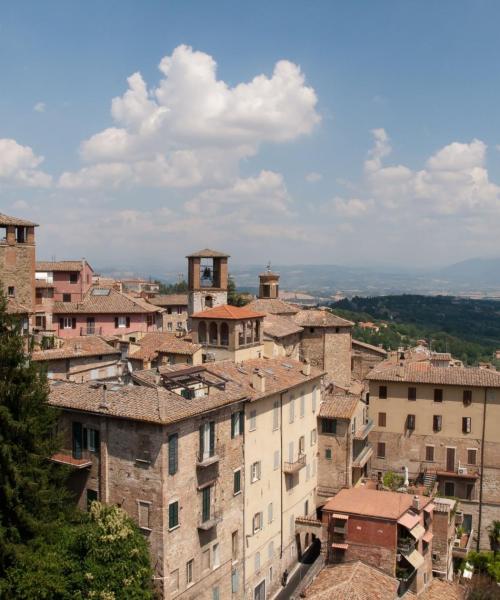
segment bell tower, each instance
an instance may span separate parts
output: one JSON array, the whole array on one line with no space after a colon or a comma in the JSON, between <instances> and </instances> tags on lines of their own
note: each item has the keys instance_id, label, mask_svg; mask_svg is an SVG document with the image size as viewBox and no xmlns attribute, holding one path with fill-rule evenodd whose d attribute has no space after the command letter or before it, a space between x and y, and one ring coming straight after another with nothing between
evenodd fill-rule
<instances>
[{"instance_id":1,"label":"bell tower","mask_svg":"<svg viewBox=\"0 0 500 600\"><path fill-rule=\"evenodd\" d=\"M204 249L187 256L188 262L188 315L206 310L207 309L227 304L228 270L228 261L229 255L224 253L209 249Z\"/></svg>"},{"instance_id":2,"label":"bell tower","mask_svg":"<svg viewBox=\"0 0 500 600\"><path fill-rule=\"evenodd\" d=\"M280 276L278 274L271 271L271 266L270 261L267 266L266 271L259 275L259 290L258 299L277 299L279 296L279 280Z\"/></svg>"}]
</instances>

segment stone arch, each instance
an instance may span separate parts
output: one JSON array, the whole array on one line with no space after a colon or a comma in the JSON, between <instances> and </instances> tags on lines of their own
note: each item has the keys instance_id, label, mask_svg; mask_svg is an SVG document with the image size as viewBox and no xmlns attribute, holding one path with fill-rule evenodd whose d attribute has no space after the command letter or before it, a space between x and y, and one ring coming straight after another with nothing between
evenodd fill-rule
<instances>
[{"instance_id":1,"label":"stone arch","mask_svg":"<svg viewBox=\"0 0 500 600\"><path fill-rule=\"evenodd\" d=\"M209 343L212 345L217 345L218 341L218 327L216 322L211 322L209 326Z\"/></svg>"},{"instance_id":2,"label":"stone arch","mask_svg":"<svg viewBox=\"0 0 500 600\"><path fill-rule=\"evenodd\" d=\"M206 343L207 339L207 329L205 321L201 321L198 326L198 339L199 343Z\"/></svg>"},{"instance_id":3,"label":"stone arch","mask_svg":"<svg viewBox=\"0 0 500 600\"><path fill-rule=\"evenodd\" d=\"M228 346L229 344L229 328L227 323L223 322L222 322L220 326L220 344L223 346Z\"/></svg>"}]
</instances>

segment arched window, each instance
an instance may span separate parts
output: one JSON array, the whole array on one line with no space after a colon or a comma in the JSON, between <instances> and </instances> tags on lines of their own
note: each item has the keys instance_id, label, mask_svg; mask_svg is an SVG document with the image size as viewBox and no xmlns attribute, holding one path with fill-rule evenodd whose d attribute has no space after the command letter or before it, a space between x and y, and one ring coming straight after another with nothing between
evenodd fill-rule
<instances>
[{"instance_id":1,"label":"arched window","mask_svg":"<svg viewBox=\"0 0 500 600\"><path fill-rule=\"evenodd\" d=\"M255 322L255 325L254 340L256 343L260 342L260 323L257 319Z\"/></svg>"},{"instance_id":2,"label":"arched window","mask_svg":"<svg viewBox=\"0 0 500 600\"><path fill-rule=\"evenodd\" d=\"M218 339L218 330L217 325L215 322L211 322L209 328L209 343L212 345L217 345Z\"/></svg>"},{"instance_id":3,"label":"arched window","mask_svg":"<svg viewBox=\"0 0 500 600\"><path fill-rule=\"evenodd\" d=\"M199 343L206 343L207 331L206 327L206 323L203 321L201 321L198 326L198 337Z\"/></svg>"},{"instance_id":4,"label":"arched window","mask_svg":"<svg viewBox=\"0 0 500 600\"><path fill-rule=\"evenodd\" d=\"M243 322L242 324L241 322L237 324L236 329L238 333L238 346L240 347L244 345L244 335Z\"/></svg>"},{"instance_id":5,"label":"arched window","mask_svg":"<svg viewBox=\"0 0 500 600\"><path fill-rule=\"evenodd\" d=\"M212 308L213 306L213 297L211 296L206 296L205 299L205 308Z\"/></svg>"},{"instance_id":6,"label":"arched window","mask_svg":"<svg viewBox=\"0 0 500 600\"><path fill-rule=\"evenodd\" d=\"M245 343L247 344L251 344L252 340L253 321L247 321L246 324L246 339Z\"/></svg>"},{"instance_id":7,"label":"arched window","mask_svg":"<svg viewBox=\"0 0 500 600\"><path fill-rule=\"evenodd\" d=\"M229 329L227 323L223 322L222 322L220 326L220 344L223 346L228 346L229 344Z\"/></svg>"}]
</instances>

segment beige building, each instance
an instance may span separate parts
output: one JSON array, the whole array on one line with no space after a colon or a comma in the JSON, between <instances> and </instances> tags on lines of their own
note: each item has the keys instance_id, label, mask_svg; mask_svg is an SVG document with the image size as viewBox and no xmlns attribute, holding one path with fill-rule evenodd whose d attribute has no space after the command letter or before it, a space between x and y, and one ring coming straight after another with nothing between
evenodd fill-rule
<instances>
[{"instance_id":1,"label":"beige building","mask_svg":"<svg viewBox=\"0 0 500 600\"><path fill-rule=\"evenodd\" d=\"M147 299L150 303L164 309L162 316L162 323L163 331L169 332L182 331L187 331L188 311L188 294L169 294L167 295L158 295Z\"/></svg>"},{"instance_id":2,"label":"beige building","mask_svg":"<svg viewBox=\"0 0 500 600\"><path fill-rule=\"evenodd\" d=\"M157 367L164 364L176 364L181 363L195 366L202 364L202 346L198 344L193 343L188 339L181 335L165 332L155 332L143 334L139 332L134 337L133 341L129 341L128 346L127 359L133 370L138 369L149 369Z\"/></svg>"},{"instance_id":3,"label":"beige building","mask_svg":"<svg viewBox=\"0 0 500 600\"><path fill-rule=\"evenodd\" d=\"M375 424L371 437L375 452L372 461L372 469L381 474L389 470L400 472L407 466L411 479L422 482L431 490L436 483L440 495L459 498L464 515L471 520L475 538L482 550L489 547L486 528L492 520L500 518L500 439L499 435L500 409L500 373L488 369L434 366L425 361L402 363L395 365L382 363L367 376L370 386L370 415Z\"/></svg>"}]
</instances>

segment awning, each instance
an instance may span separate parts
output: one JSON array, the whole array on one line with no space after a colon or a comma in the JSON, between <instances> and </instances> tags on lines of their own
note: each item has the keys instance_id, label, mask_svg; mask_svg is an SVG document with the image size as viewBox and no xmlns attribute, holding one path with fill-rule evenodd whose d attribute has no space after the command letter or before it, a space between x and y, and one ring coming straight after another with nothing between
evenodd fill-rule
<instances>
[{"instance_id":1,"label":"awning","mask_svg":"<svg viewBox=\"0 0 500 600\"><path fill-rule=\"evenodd\" d=\"M349 516L347 515L337 513L333 513L332 516L332 518L342 520L348 520L349 518Z\"/></svg>"},{"instance_id":2,"label":"awning","mask_svg":"<svg viewBox=\"0 0 500 600\"><path fill-rule=\"evenodd\" d=\"M425 528L421 525L419 524L410 530L410 534L417 540L421 539L423 537L425 533Z\"/></svg>"},{"instance_id":3,"label":"awning","mask_svg":"<svg viewBox=\"0 0 500 600\"><path fill-rule=\"evenodd\" d=\"M420 520L419 516L409 512L406 512L399 520L398 518L398 523L403 526L410 530L418 524Z\"/></svg>"},{"instance_id":4,"label":"awning","mask_svg":"<svg viewBox=\"0 0 500 600\"><path fill-rule=\"evenodd\" d=\"M423 537L424 538L422 538L424 542L429 543L432 541L433 537L433 533L427 531Z\"/></svg>"},{"instance_id":5,"label":"awning","mask_svg":"<svg viewBox=\"0 0 500 600\"><path fill-rule=\"evenodd\" d=\"M345 550L348 549L348 544L344 543L332 543L332 548Z\"/></svg>"},{"instance_id":6,"label":"awning","mask_svg":"<svg viewBox=\"0 0 500 600\"><path fill-rule=\"evenodd\" d=\"M428 513L431 513L434 509L434 505L431 501L427 506L424 507L424 511Z\"/></svg>"},{"instance_id":7,"label":"awning","mask_svg":"<svg viewBox=\"0 0 500 600\"><path fill-rule=\"evenodd\" d=\"M407 555L405 555L405 559L416 569L417 569L424 564L424 557L416 550L414 550L414 551Z\"/></svg>"}]
</instances>

